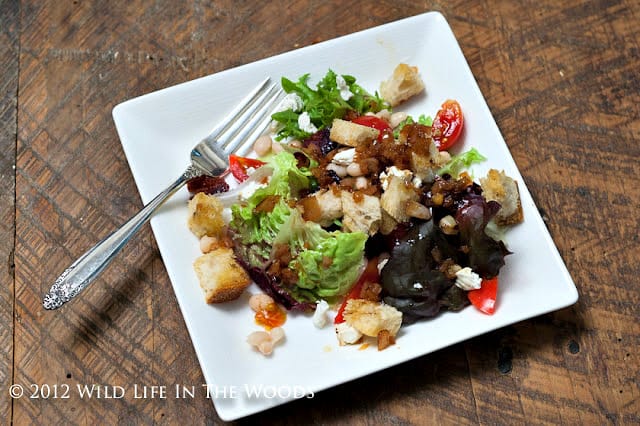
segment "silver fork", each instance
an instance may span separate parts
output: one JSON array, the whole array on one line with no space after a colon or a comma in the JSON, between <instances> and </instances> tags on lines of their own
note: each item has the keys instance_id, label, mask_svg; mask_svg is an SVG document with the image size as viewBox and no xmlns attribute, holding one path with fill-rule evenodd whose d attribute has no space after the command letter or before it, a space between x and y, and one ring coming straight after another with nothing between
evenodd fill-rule
<instances>
[{"instance_id":1,"label":"silver fork","mask_svg":"<svg viewBox=\"0 0 640 426\"><path fill-rule=\"evenodd\" d=\"M191 163L180 177L151 201L139 212L119 228L81 256L59 276L43 299L44 308L50 310L56 309L72 299L98 276L122 248L150 217L160 205L176 192L191 178L203 175L221 176L229 167L228 156L233 153L246 153L247 149L257 136L264 131L270 120L268 112L272 110L282 91L277 89L275 84L267 85L269 78L267 78L250 93L200 142L191 150Z\"/></svg>"}]
</instances>

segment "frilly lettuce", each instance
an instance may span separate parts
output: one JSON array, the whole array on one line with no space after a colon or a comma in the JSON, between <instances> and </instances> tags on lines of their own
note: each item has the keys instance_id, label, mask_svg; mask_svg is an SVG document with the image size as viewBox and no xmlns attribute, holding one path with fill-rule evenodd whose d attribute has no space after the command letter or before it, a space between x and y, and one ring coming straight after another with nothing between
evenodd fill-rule
<instances>
[{"instance_id":1,"label":"frilly lettuce","mask_svg":"<svg viewBox=\"0 0 640 426\"><path fill-rule=\"evenodd\" d=\"M441 176L447 174L455 178L465 169L469 168L471 165L487 160L476 148L472 148L469 150L453 156L444 166L437 171L437 174Z\"/></svg>"},{"instance_id":2,"label":"frilly lettuce","mask_svg":"<svg viewBox=\"0 0 640 426\"><path fill-rule=\"evenodd\" d=\"M281 227L281 231L275 239L275 243L288 243L294 259L287 265L298 274L298 287L309 291L318 298L326 298L345 294L357 279L363 259L365 243L367 239L366 233L358 232L348 233L339 231L329 232L325 230L317 223L304 220L298 210L293 209L288 221Z\"/></svg>"},{"instance_id":3,"label":"frilly lettuce","mask_svg":"<svg viewBox=\"0 0 640 426\"><path fill-rule=\"evenodd\" d=\"M345 294L356 279L364 254L364 247L367 237L364 233L328 232L316 223L305 221L297 208L289 206L289 201L296 198L301 190L308 189L312 183L311 174L308 169L297 167L297 161L292 153L284 151L273 157L270 163L274 170L271 180L266 187L260 188L244 203L232 206L232 219L229 226L237 254L242 262L255 272L260 270L263 275L271 263L275 244L285 244L289 246L292 257L288 267L299 275L297 285L288 286L283 283L265 279L259 281L278 288L264 289L286 306L292 306L291 299L303 303ZM270 211L257 211L256 207L270 196L278 196L278 200Z\"/></svg>"}]
</instances>

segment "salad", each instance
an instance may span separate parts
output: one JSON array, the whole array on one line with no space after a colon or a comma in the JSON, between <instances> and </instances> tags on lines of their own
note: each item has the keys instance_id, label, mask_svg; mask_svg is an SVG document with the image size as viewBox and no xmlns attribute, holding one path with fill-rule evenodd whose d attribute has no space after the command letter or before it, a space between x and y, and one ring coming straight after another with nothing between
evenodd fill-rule
<instances>
[{"instance_id":1,"label":"salad","mask_svg":"<svg viewBox=\"0 0 640 426\"><path fill-rule=\"evenodd\" d=\"M199 238L203 255L193 263L207 302L216 303L238 298L253 280L264 293L249 299L258 324L266 328L249 336L248 342L266 355L282 340L287 311L313 312L312 322L318 327L325 326L331 313L339 344L355 344L366 338L376 338L378 350L392 345L401 326L448 311L458 311L471 304L489 316L495 311L499 271L510 253L502 239L508 227L523 220L516 181L494 168L476 182L466 170L475 163L487 160L475 149L452 155L464 132L464 116L459 102L446 99L434 116L412 117L397 108L410 97L423 95L424 87L417 68L401 63L388 80L381 83L379 92L369 93L350 76L329 71L313 88L306 74L294 81L282 77L282 86L287 95L274 115L270 133L259 137L254 146L256 158L230 156L229 172L239 184L232 191L222 178L199 178L190 182L189 227Z\"/></svg>"}]
</instances>

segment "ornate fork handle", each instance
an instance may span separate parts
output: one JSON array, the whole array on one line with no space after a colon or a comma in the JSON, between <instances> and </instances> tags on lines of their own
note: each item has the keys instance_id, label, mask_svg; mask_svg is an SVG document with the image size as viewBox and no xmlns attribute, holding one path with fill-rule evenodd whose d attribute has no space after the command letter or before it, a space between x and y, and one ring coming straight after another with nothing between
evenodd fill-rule
<instances>
[{"instance_id":1,"label":"ornate fork handle","mask_svg":"<svg viewBox=\"0 0 640 426\"><path fill-rule=\"evenodd\" d=\"M231 111L206 137L194 146L191 152L191 164L181 176L150 202L139 212L118 229L85 253L59 276L43 299L44 308L50 310L58 308L75 297L99 275L115 256L166 199L175 193L191 178L206 174L213 176L219 176L225 172L229 166L228 155L247 149L258 134L262 133L270 121L270 112L282 90L278 90L276 84L267 85L269 78L268 76L238 104Z\"/></svg>"},{"instance_id":2,"label":"ornate fork handle","mask_svg":"<svg viewBox=\"0 0 640 426\"><path fill-rule=\"evenodd\" d=\"M171 196L176 192L191 178L203 174L191 164L184 173L167 188L159 194L135 215L119 228L90 249L61 274L52 286L48 294L44 296L43 304L44 308L50 310L57 309L73 298L93 281L112 260L115 256L149 219L152 214Z\"/></svg>"}]
</instances>

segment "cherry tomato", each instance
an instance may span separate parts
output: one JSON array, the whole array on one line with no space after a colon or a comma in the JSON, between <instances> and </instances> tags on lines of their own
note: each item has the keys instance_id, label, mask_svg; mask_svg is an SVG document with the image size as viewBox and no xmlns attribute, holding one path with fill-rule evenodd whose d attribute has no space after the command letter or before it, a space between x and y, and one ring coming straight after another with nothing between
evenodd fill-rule
<instances>
[{"instance_id":1,"label":"cherry tomato","mask_svg":"<svg viewBox=\"0 0 640 426\"><path fill-rule=\"evenodd\" d=\"M481 288L476 290L472 290L467 293L469 301L478 309L482 312L490 315L494 314L496 301L498 281L497 277L490 279L482 279Z\"/></svg>"},{"instance_id":2,"label":"cherry tomato","mask_svg":"<svg viewBox=\"0 0 640 426\"><path fill-rule=\"evenodd\" d=\"M245 157L242 157L234 155L229 155L229 169L232 174L237 181L242 182L248 178L247 169L252 168L258 168L265 164L265 163L259 160Z\"/></svg>"},{"instance_id":3,"label":"cherry tomato","mask_svg":"<svg viewBox=\"0 0 640 426\"><path fill-rule=\"evenodd\" d=\"M389 124L384 120L378 117L370 115L365 115L358 117L351 122L355 122L354 123L373 128L378 130L379 132L378 140L380 141L385 131L392 130Z\"/></svg>"},{"instance_id":4,"label":"cherry tomato","mask_svg":"<svg viewBox=\"0 0 640 426\"><path fill-rule=\"evenodd\" d=\"M433 138L435 144L440 151L446 150L457 142L462 132L464 123L462 111L458 102L454 100L447 100L442 104L441 108L437 113L432 125L434 135Z\"/></svg>"},{"instance_id":5,"label":"cherry tomato","mask_svg":"<svg viewBox=\"0 0 640 426\"><path fill-rule=\"evenodd\" d=\"M356 299L360 297L360 293L365 283L372 283L379 282L378 261L377 257L369 260L364 270L361 274L357 281L348 293L340 307L334 320L334 324L339 324L345 321L343 315L344 310L348 301L352 299Z\"/></svg>"}]
</instances>

